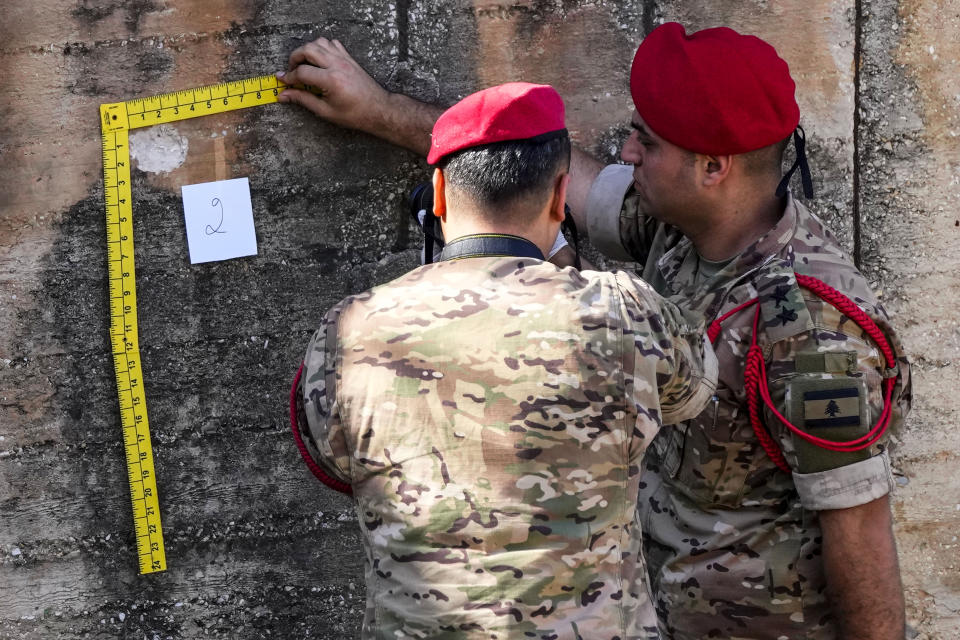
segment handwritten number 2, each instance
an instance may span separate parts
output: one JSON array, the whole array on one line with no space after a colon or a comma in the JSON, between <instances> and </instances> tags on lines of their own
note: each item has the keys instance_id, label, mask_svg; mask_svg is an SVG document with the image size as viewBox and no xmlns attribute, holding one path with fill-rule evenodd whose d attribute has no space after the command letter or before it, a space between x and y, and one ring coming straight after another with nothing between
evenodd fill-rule
<instances>
[{"instance_id":1,"label":"handwritten number 2","mask_svg":"<svg viewBox=\"0 0 960 640\"><path fill-rule=\"evenodd\" d=\"M223 225L224 213L222 202L219 198L213 198L210 205L215 208L219 206L220 208L220 220L216 228L215 228L208 224L205 228L206 235L212 235L218 233L225 233L225 231L220 231L220 227Z\"/></svg>"}]
</instances>

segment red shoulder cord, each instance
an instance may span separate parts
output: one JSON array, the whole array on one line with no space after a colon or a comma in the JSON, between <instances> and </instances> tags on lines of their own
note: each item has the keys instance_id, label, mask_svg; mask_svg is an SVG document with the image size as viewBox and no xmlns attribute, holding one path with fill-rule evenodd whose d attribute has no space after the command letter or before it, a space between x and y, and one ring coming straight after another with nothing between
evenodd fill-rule
<instances>
[{"instance_id":1,"label":"red shoulder cord","mask_svg":"<svg viewBox=\"0 0 960 640\"><path fill-rule=\"evenodd\" d=\"M332 489L347 495L353 495L352 489L350 485L328 475L314 460L310 454L299 432L298 415L298 404L297 404L299 385L303 370L302 363L295 377L290 394L290 415L291 429L298 449L307 466L316 478Z\"/></svg>"},{"instance_id":2,"label":"red shoulder cord","mask_svg":"<svg viewBox=\"0 0 960 640\"><path fill-rule=\"evenodd\" d=\"M765 428L760 418L760 398L781 423L793 433L817 446L831 451L850 452L864 449L872 445L882 437L889 425L892 415L892 397L896 382L896 376L883 379L884 408L877 422L867 434L854 440L839 442L823 439L804 432L789 422L774 406L766 379L766 367L762 351L757 342L760 313L759 299L755 298L742 304L715 320L708 329L707 336L714 343L721 332L721 323L738 312L756 304L751 345L747 354L744 375L747 400L751 425L761 445L773 462L784 472L792 472L780 448ZM814 293L851 319L873 339L883 355L888 369L893 370L896 365L894 353L883 333L870 317L848 298L835 289L813 277L796 274L798 284Z\"/></svg>"}]
</instances>

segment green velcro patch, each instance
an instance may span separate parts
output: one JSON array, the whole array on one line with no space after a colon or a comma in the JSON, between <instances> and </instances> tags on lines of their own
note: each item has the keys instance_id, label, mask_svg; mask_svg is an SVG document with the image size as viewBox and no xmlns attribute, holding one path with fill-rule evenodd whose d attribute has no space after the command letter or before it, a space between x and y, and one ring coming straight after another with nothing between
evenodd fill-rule
<instances>
[{"instance_id":1,"label":"green velcro patch","mask_svg":"<svg viewBox=\"0 0 960 640\"><path fill-rule=\"evenodd\" d=\"M815 437L835 442L854 440L866 434L869 429L867 398L864 379L820 373L801 375L790 380L787 385L786 403L787 417L797 428ZM853 452L835 452L812 443L794 433L793 439L798 461L796 470L802 473L810 473L829 470L870 458L870 449Z\"/></svg>"},{"instance_id":2,"label":"green velcro patch","mask_svg":"<svg viewBox=\"0 0 960 640\"><path fill-rule=\"evenodd\" d=\"M841 352L800 352L795 355L795 364L797 373L815 373L852 374L857 371L857 351L843 351Z\"/></svg>"}]
</instances>

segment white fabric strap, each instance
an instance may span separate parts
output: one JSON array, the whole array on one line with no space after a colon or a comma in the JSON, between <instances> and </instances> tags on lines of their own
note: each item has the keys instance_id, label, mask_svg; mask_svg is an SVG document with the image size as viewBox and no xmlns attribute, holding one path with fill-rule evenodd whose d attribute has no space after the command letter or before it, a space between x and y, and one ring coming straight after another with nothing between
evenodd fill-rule
<instances>
[{"instance_id":1,"label":"white fabric strap","mask_svg":"<svg viewBox=\"0 0 960 640\"><path fill-rule=\"evenodd\" d=\"M623 246L620 234L620 215L624 200L633 182L633 167L629 165L609 165L602 170L593 183L588 194L586 206L587 230L589 239L592 245L607 256L619 260L630 261L634 259Z\"/></svg>"},{"instance_id":2,"label":"white fabric strap","mask_svg":"<svg viewBox=\"0 0 960 640\"><path fill-rule=\"evenodd\" d=\"M561 230L558 234L554 244L548 253L547 258L549 260L564 247L568 246L568 243L566 239Z\"/></svg>"}]
</instances>

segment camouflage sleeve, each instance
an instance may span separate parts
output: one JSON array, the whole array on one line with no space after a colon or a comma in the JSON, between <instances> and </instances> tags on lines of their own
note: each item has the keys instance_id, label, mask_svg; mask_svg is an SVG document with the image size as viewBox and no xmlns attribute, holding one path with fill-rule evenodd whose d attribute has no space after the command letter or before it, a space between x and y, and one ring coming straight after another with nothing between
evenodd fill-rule
<instances>
[{"instance_id":1,"label":"camouflage sleeve","mask_svg":"<svg viewBox=\"0 0 960 640\"><path fill-rule=\"evenodd\" d=\"M310 456L323 472L332 478L346 484L351 484L349 441L345 426L340 414L337 398L337 381L339 376L338 331L340 315L343 308L342 304L329 311L309 343L305 356L302 377L302 397L307 429L302 433L304 443Z\"/></svg>"},{"instance_id":2,"label":"camouflage sleeve","mask_svg":"<svg viewBox=\"0 0 960 640\"><path fill-rule=\"evenodd\" d=\"M803 506L812 510L841 509L868 503L889 493L894 487L888 452L910 406L910 369L898 340L881 312L871 313L889 339L898 363L896 374L887 369L881 354L870 338L847 318L822 301L808 300L807 305L817 325L815 329L781 340L771 346L768 361L768 386L774 406L794 426L805 433L830 441L851 441L864 435L876 425L884 409L883 376L898 375L892 398L892 417L885 436L867 449L853 452L837 452L811 443L785 426L769 408L765 409L764 422L779 443L789 465Z\"/></svg>"},{"instance_id":3,"label":"camouflage sleeve","mask_svg":"<svg viewBox=\"0 0 960 640\"><path fill-rule=\"evenodd\" d=\"M616 273L618 286L624 298L627 318L635 325L629 328L634 340L634 381L649 377L649 358L656 357L655 371L661 422L665 424L678 424L694 417L702 411L716 390L718 367L713 348L703 331L703 319L690 312L685 312L659 295L645 282L636 275L622 271ZM644 385L634 382L634 393L645 393ZM638 398L640 406L651 406L642 398Z\"/></svg>"},{"instance_id":4,"label":"camouflage sleeve","mask_svg":"<svg viewBox=\"0 0 960 640\"><path fill-rule=\"evenodd\" d=\"M628 165L609 165L602 170L592 185L587 198L586 211L588 234L591 244L608 257L621 260L645 263L655 236L657 221L641 212L639 200L633 190L633 168Z\"/></svg>"}]
</instances>

